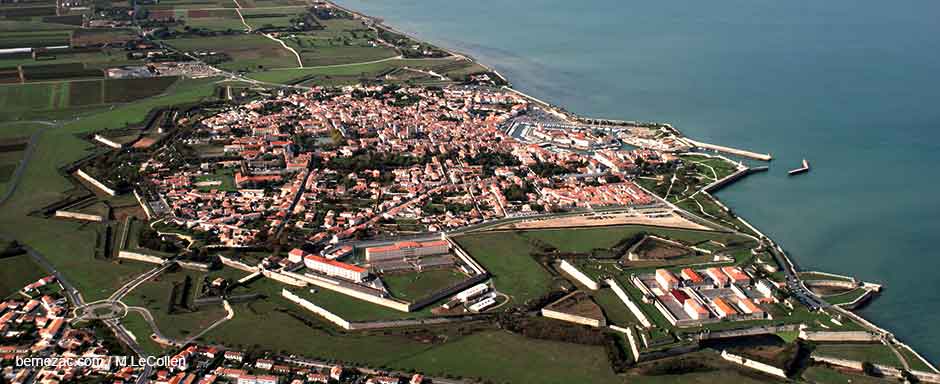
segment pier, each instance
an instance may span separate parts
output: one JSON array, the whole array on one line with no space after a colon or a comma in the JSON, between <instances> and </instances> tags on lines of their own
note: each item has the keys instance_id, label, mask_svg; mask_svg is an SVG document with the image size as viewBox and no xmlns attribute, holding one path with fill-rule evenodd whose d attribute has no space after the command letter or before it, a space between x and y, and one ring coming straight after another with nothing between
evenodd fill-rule
<instances>
[{"instance_id":1,"label":"pier","mask_svg":"<svg viewBox=\"0 0 940 384\"><path fill-rule=\"evenodd\" d=\"M811 169L810 168L808 161L804 158L802 162L802 167L791 170L787 173L790 175L796 175L807 172Z\"/></svg>"},{"instance_id":2,"label":"pier","mask_svg":"<svg viewBox=\"0 0 940 384\"><path fill-rule=\"evenodd\" d=\"M771 161L773 157L769 154L763 154L729 147L705 143L686 138L682 138L691 146L730 154L763 161Z\"/></svg>"}]
</instances>

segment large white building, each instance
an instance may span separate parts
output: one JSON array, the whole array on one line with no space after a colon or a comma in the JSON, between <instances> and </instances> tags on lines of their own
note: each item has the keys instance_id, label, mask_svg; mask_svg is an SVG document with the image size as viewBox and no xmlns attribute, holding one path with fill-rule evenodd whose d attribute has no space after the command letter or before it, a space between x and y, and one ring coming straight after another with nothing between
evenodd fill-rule
<instances>
[{"instance_id":1,"label":"large white building","mask_svg":"<svg viewBox=\"0 0 940 384\"><path fill-rule=\"evenodd\" d=\"M657 269L655 273L656 278L655 278L657 282L664 291L668 291L677 288L679 281L672 272L664 269Z\"/></svg>"},{"instance_id":2,"label":"large white building","mask_svg":"<svg viewBox=\"0 0 940 384\"><path fill-rule=\"evenodd\" d=\"M299 256L303 258L304 265L309 269L318 272L331 276L338 277L356 282L362 282L368 275L368 270L358 266L332 260L316 255L307 253L299 249L295 249L290 252L291 257Z\"/></svg>"},{"instance_id":3,"label":"large white building","mask_svg":"<svg viewBox=\"0 0 940 384\"><path fill-rule=\"evenodd\" d=\"M405 258L410 257L417 257L444 254L449 253L449 243L445 240L434 240L436 241L416 242L412 241L404 242L398 242L394 244L385 246L371 247L366 249L366 260L371 262Z\"/></svg>"},{"instance_id":4,"label":"large white building","mask_svg":"<svg viewBox=\"0 0 940 384\"><path fill-rule=\"evenodd\" d=\"M686 299L683 305L683 310L693 319L697 320L706 319L710 317L708 310L695 299L690 298Z\"/></svg>"}]
</instances>

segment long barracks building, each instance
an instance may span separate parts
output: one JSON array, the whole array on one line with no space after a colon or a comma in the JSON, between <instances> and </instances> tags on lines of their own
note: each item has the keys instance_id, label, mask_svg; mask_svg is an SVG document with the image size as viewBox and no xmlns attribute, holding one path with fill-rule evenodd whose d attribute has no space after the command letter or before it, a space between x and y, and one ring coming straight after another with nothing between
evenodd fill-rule
<instances>
[{"instance_id":1,"label":"long barracks building","mask_svg":"<svg viewBox=\"0 0 940 384\"><path fill-rule=\"evenodd\" d=\"M449 243L445 240L434 240L436 241L416 242L412 241L404 242L398 242L391 245L366 248L366 260L370 262L383 261L393 259L399 259L411 257L417 257L444 254L449 253Z\"/></svg>"},{"instance_id":2,"label":"long barracks building","mask_svg":"<svg viewBox=\"0 0 940 384\"><path fill-rule=\"evenodd\" d=\"M307 253L299 249L293 249L290 253L291 258L294 259L298 257L302 257L304 264L308 269L328 275L342 278L356 282L362 282L368 275L368 270L364 268L354 265L331 260L317 255Z\"/></svg>"}]
</instances>

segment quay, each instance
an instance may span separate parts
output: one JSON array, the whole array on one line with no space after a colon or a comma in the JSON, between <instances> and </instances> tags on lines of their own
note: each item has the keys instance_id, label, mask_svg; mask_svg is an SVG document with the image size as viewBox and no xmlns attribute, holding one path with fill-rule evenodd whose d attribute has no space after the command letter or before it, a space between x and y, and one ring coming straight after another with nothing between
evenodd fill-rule
<instances>
[{"instance_id":1,"label":"quay","mask_svg":"<svg viewBox=\"0 0 940 384\"><path fill-rule=\"evenodd\" d=\"M808 161L804 158L802 162L802 167L791 170L787 173L790 175L796 175L807 172L811 169L810 168Z\"/></svg>"},{"instance_id":2,"label":"quay","mask_svg":"<svg viewBox=\"0 0 940 384\"><path fill-rule=\"evenodd\" d=\"M773 157L769 154L763 154L729 147L705 143L693 140L689 138L683 138L690 146L717 151L763 161L771 161Z\"/></svg>"}]
</instances>

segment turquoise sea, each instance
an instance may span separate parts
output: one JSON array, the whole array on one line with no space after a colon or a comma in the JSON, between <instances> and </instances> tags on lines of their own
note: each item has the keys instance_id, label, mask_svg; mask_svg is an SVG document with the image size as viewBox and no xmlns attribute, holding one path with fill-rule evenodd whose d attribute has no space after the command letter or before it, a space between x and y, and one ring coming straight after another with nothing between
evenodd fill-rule
<instances>
[{"instance_id":1,"label":"turquoise sea","mask_svg":"<svg viewBox=\"0 0 940 384\"><path fill-rule=\"evenodd\" d=\"M533 0L498 1L340 0L340 4L384 19L387 23L421 38L470 54L508 77L516 88L584 115L670 122L694 139L775 154L770 173L752 176L719 193L719 198L780 243L803 268L839 272L887 285L886 291L861 313L935 361L940 360L940 243L940 13L940 1L924 0L893 2L866 0L789 1L769 0L668 1L600 0L579 1ZM791 178L785 174L805 157L814 167L809 174Z\"/></svg>"}]
</instances>

